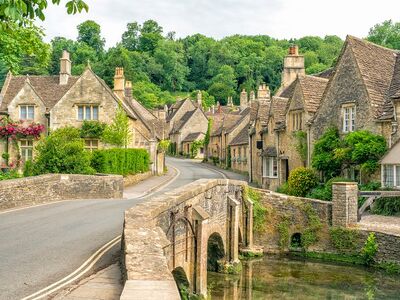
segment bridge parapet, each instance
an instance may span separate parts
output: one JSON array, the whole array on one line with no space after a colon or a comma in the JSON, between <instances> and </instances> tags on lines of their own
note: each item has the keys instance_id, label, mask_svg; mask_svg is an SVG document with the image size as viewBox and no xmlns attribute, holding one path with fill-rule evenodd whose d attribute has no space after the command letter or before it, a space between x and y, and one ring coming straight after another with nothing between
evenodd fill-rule
<instances>
[{"instance_id":1,"label":"bridge parapet","mask_svg":"<svg viewBox=\"0 0 400 300\"><path fill-rule=\"evenodd\" d=\"M124 236L123 243L125 275L127 281L121 299L180 299L178 291L174 283L172 272L178 268L184 271L190 285L190 289L199 294L207 295L207 247L210 236L217 234L222 240L225 259L229 261L238 261L239 240L242 241L242 246L249 247L253 244L252 237L252 202L242 198L242 190L247 186L246 182L224 179L201 179L187 185L153 198L135 206L125 212ZM164 288L158 289L160 283Z\"/></svg>"}]
</instances>

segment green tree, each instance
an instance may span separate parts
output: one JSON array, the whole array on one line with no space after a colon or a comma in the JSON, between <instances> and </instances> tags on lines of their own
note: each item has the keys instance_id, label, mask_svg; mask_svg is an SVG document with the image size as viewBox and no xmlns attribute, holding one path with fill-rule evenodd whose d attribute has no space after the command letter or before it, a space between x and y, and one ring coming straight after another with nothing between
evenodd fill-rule
<instances>
[{"instance_id":1,"label":"green tree","mask_svg":"<svg viewBox=\"0 0 400 300\"><path fill-rule=\"evenodd\" d=\"M131 132L129 124L129 119L122 106L119 104L114 118L112 124L107 125L104 130L102 140L106 143L119 147L123 147L127 148L128 145L131 139Z\"/></svg>"},{"instance_id":2,"label":"green tree","mask_svg":"<svg viewBox=\"0 0 400 300\"><path fill-rule=\"evenodd\" d=\"M132 93L135 99L142 103L146 107L151 109L161 105L173 103L175 99L171 95L168 91L163 91L156 85L148 81L140 81L133 84Z\"/></svg>"},{"instance_id":3,"label":"green tree","mask_svg":"<svg viewBox=\"0 0 400 300\"><path fill-rule=\"evenodd\" d=\"M393 23L392 20L387 20L376 25L370 29L367 39L372 42L381 45L385 47L396 49L400 49L400 22Z\"/></svg>"},{"instance_id":4,"label":"green tree","mask_svg":"<svg viewBox=\"0 0 400 300\"><path fill-rule=\"evenodd\" d=\"M233 68L227 65L223 65L220 69L219 73L212 79L212 83L207 92L214 97L218 101L224 106L227 102L227 98L230 96L234 96L237 84Z\"/></svg>"},{"instance_id":5,"label":"green tree","mask_svg":"<svg viewBox=\"0 0 400 300\"><path fill-rule=\"evenodd\" d=\"M212 96L206 91L200 91L202 96L202 104L203 108L206 108L210 107L215 104L215 98ZM197 98L198 91L194 91L190 94L190 98L194 100L198 99Z\"/></svg>"},{"instance_id":6,"label":"green tree","mask_svg":"<svg viewBox=\"0 0 400 300\"><path fill-rule=\"evenodd\" d=\"M21 27L10 23L8 27L0 27L0 64L14 73L18 73L23 71L26 68L33 73L43 73L43 69L46 69L50 58L50 49L48 44L44 43L42 39L44 35L41 29L35 26Z\"/></svg>"},{"instance_id":7,"label":"green tree","mask_svg":"<svg viewBox=\"0 0 400 300\"><path fill-rule=\"evenodd\" d=\"M143 23L140 33L142 33L141 34L139 38L139 50L146 52L150 52L153 53L159 42L159 41L163 39L162 35L163 29L161 26L159 26L157 22L153 20L148 20Z\"/></svg>"},{"instance_id":8,"label":"green tree","mask_svg":"<svg viewBox=\"0 0 400 300\"><path fill-rule=\"evenodd\" d=\"M141 28L141 27L137 22L127 23L127 30L123 33L121 42L123 47L124 47L128 50L133 51L138 50L139 43L139 39Z\"/></svg>"},{"instance_id":9,"label":"green tree","mask_svg":"<svg viewBox=\"0 0 400 300\"><path fill-rule=\"evenodd\" d=\"M34 19L38 18L43 21L45 18L44 11L48 5L48 0L29 0L21 1L3 0L0 6L0 22L8 22L15 23L23 25L31 24ZM75 14L83 10L88 11L88 5L82 0L70 0L66 2L67 14ZM61 1L59 0L52 0L51 3L54 4L59 5Z\"/></svg>"},{"instance_id":10,"label":"green tree","mask_svg":"<svg viewBox=\"0 0 400 300\"><path fill-rule=\"evenodd\" d=\"M338 129L336 128L329 128L314 145L314 149L312 159L312 165L314 168L322 173L325 179L329 179L340 175L342 167L342 161L335 156L335 150L341 147L341 142Z\"/></svg>"},{"instance_id":11,"label":"green tree","mask_svg":"<svg viewBox=\"0 0 400 300\"><path fill-rule=\"evenodd\" d=\"M78 36L77 41L80 42L87 44L87 45L95 50L97 54L99 54L103 53L105 43L105 39L101 37L101 30L100 25L95 22L96 21L89 20L82 23L77 26L78 32Z\"/></svg>"},{"instance_id":12,"label":"green tree","mask_svg":"<svg viewBox=\"0 0 400 300\"><path fill-rule=\"evenodd\" d=\"M35 175L41 174L52 173L86 174L90 174L95 171L90 166L90 153L84 149L84 143L80 136L80 132L79 128L67 127L55 130L48 136L39 141L39 142L35 149L35 158L33 162L33 171Z\"/></svg>"}]
</instances>

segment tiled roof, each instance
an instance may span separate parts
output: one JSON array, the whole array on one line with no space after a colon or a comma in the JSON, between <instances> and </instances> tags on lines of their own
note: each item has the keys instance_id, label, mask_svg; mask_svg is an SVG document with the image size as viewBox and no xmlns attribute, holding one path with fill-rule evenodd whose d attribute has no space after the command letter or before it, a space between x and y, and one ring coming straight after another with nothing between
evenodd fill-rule
<instances>
[{"instance_id":1,"label":"tiled roof","mask_svg":"<svg viewBox=\"0 0 400 300\"><path fill-rule=\"evenodd\" d=\"M320 105L321 100L326 87L329 80L328 79L312 76L305 76L297 77L300 84L303 94L306 107L304 108L308 111L314 113L316 112Z\"/></svg>"},{"instance_id":2,"label":"tiled roof","mask_svg":"<svg viewBox=\"0 0 400 300\"><path fill-rule=\"evenodd\" d=\"M218 135L221 131L222 133L222 124L223 126L224 115L222 114L214 114L209 117L212 119L211 133L209 134L212 136Z\"/></svg>"},{"instance_id":3,"label":"tiled roof","mask_svg":"<svg viewBox=\"0 0 400 300\"><path fill-rule=\"evenodd\" d=\"M70 76L66 85L59 85L59 75L55 76L11 76L5 91L3 99L0 106L0 111L6 111L9 104L15 97L24 85L27 78L29 78L29 82L35 91L45 104L46 108L51 109L65 94L79 78L79 76Z\"/></svg>"},{"instance_id":4,"label":"tiled roof","mask_svg":"<svg viewBox=\"0 0 400 300\"><path fill-rule=\"evenodd\" d=\"M230 143L230 145L241 145L248 144L249 142L249 130L248 126L245 126L236 136Z\"/></svg>"},{"instance_id":5,"label":"tiled roof","mask_svg":"<svg viewBox=\"0 0 400 300\"><path fill-rule=\"evenodd\" d=\"M205 134L201 132L194 132L196 133L191 133L184 138L182 142L192 142L196 140L201 136L205 136Z\"/></svg>"},{"instance_id":6,"label":"tiled roof","mask_svg":"<svg viewBox=\"0 0 400 300\"><path fill-rule=\"evenodd\" d=\"M275 123L285 123L286 110L289 100L288 98L278 97L273 97L271 107L270 114L274 116L274 119Z\"/></svg>"},{"instance_id":7,"label":"tiled roof","mask_svg":"<svg viewBox=\"0 0 400 300\"><path fill-rule=\"evenodd\" d=\"M267 123L268 121L270 108L271 106L271 101L269 100L260 100L259 103L257 113L257 120L258 118L261 122L262 123Z\"/></svg>"},{"instance_id":8,"label":"tiled roof","mask_svg":"<svg viewBox=\"0 0 400 300\"><path fill-rule=\"evenodd\" d=\"M385 99L388 94L394 72L396 62L396 58L398 51L382 47L367 41L350 36L345 40L351 49L357 62L360 72L369 95L370 100L374 115L376 118L380 118L384 110L385 103L386 103Z\"/></svg>"},{"instance_id":9,"label":"tiled roof","mask_svg":"<svg viewBox=\"0 0 400 300\"><path fill-rule=\"evenodd\" d=\"M288 86L278 95L276 96L287 98L291 98L293 95L295 88L296 84L296 80L293 82Z\"/></svg>"},{"instance_id":10,"label":"tiled roof","mask_svg":"<svg viewBox=\"0 0 400 300\"><path fill-rule=\"evenodd\" d=\"M182 129L182 128L186 123L192 116L196 110L192 110L185 113L180 119L176 121L173 128L171 132L173 133L177 132Z\"/></svg>"},{"instance_id":11,"label":"tiled roof","mask_svg":"<svg viewBox=\"0 0 400 300\"><path fill-rule=\"evenodd\" d=\"M277 151L275 147L270 146L266 148L261 152L261 156L268 157L277 157Z\"/></svg>"},{"instance_id":12,"label":"tiled roof","mask_svg":"<svg viewBox=\"0 0 400 300\"><path fill-rule=\"evenodd\" d=\"M319 73L313 74L312 76L323 78L330 79L334 72L334 68L330 68L328 69L323 71Z\"/></svg>"},{"instance_id":13,"label":"tiled roof","mask_svg":"<svg viewBox=\"0 0 400 300\"><path fill-rule=\"evenodd\" d=\"M184 103L186 101L190 101L191 103L190 99L186 98L187 99L180 100L171 105L171 107L170 108L174 110L173 113L172 113L168 116L167 117L167 122L168 122L175 116L177 112L181 107Z\"/></svg>"}]
</instances>

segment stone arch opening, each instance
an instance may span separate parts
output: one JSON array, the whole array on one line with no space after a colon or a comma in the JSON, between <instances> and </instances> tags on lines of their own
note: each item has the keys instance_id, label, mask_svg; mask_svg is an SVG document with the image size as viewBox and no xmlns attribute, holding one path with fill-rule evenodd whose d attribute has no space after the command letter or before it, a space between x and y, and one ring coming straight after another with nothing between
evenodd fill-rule
<instances>
[{"instance_id":1,"label":"stone arch opening","mask_svg":"<svg viewBox=\"0 0 400 300\"><path fill-rule=\"evenodd\" d=\"M172 274L173 276L179 291L181 298L184 299L190 292L190 284L185 272L183 268L181 267L176 267L172 272Z\"/></svg>"},{"instance_id":2,"label":"stone arch opening","mask_svg":"<svg viewBox=\"0 0 400 300\"><path fill-rule=\"evenodd\" d=\"M301 248L302 246L302 234L297 232L298 233L295 233L291 236L290 245L291 248Z\"/></svg>"},{"instance_id":3,"label":"stone arch opening","mask_svg":"<svg viewBox=\"0 0 400 300\"><path fill-rule=\"evenodd\" d=\"M225 256L223 241L219 233L214 233L209 237L207 247L207 269L208 271L217 272L218 270L218 261L224 258Z\"/></svg>"}]
</instances>

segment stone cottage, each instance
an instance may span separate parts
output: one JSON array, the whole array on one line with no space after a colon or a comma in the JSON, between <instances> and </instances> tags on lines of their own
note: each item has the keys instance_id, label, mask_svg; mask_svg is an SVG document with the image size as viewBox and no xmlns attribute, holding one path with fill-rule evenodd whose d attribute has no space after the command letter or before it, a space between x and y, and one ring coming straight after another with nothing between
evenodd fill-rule
<instances>
[{"instance_id":1,"label":"stone cottage","mask_svg":"<svg viewBox=\"0 0 400 300\"><path fill-rule=\"evenodd\" d=\"M376 134L384 136L390 149L388 154L382 161L382 172L381 176L383 185L393 186L398 178L397 167L400 163L400 157L398 153L398 146L394 146L399 138L399 129L398 131L400 113L399 90L400 86L399 59L399 54L397 50L388 49L364 40L348 35L329 81L319 108L313 120L311 132L313 141L318 139L326 129L333 126L339 129L341 135L358 130L368 130ZM357 180L362 176L359 170L349 169L345 175Z\"/></svg>"},{"instance_id":2,"label":"stone cottage","mask_svg":"<svg viewBox=\"0 0 400 300\"><path fill-rule=\"evenodd\" d=\"M144 148L148 150L151 156L153 172L162 172L164 168L163 164L164 160L162 154L157 152L157 143L162 137L159 130L160 126L158 119L131 97L131 82L125 82L123 68L117 68L114 80L114 92L109 88L104 81L95 74L88 66L80 76L71 76L71 63L68 52L64 51L60 61L60 74L52 76L14 76L9 72L0 95L0 110L1 114L9 117L13 120L20 120L22 124L39 123L45 126L46 132L62 127L68 126L81 127L83 121L88 120L111 123L119 105L123 108L129 118L132 135L129 147L136 148ZM34 158L34 148L37 141L29 138L16 140L16 145L9 144L3 139L0 152L10 152L10 161L19 160L25 161ZM99 138L87 138L85 142L86 149L90 151L108 146L103 144Z\"/></svg>"}]
</instances>

